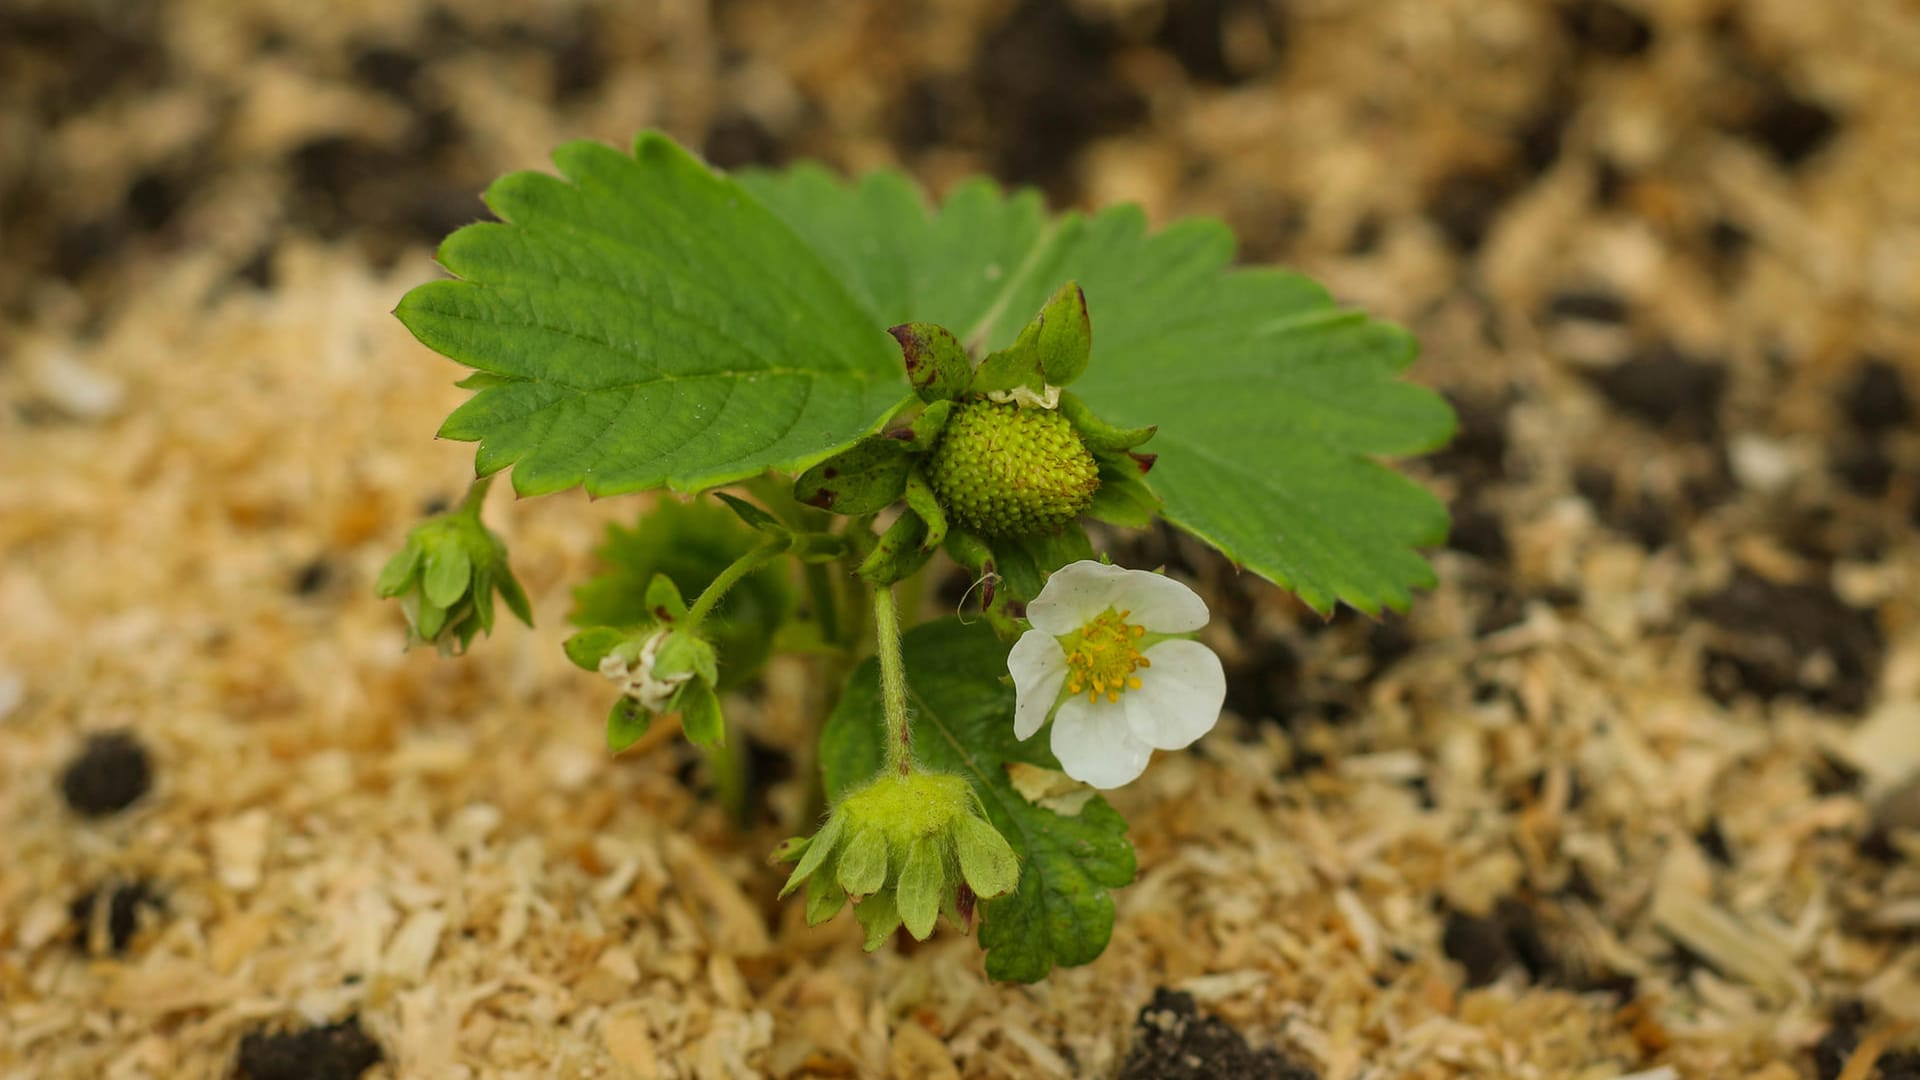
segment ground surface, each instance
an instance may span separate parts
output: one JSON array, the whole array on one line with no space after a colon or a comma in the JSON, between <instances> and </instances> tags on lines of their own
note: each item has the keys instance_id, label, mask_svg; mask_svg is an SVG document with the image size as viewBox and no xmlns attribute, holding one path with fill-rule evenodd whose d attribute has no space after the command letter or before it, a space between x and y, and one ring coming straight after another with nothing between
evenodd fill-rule
<instances>
[{"instance_id":1,"label":"ground surface","mask_svg":"<svg viewBox=\"0 0 1920 1080\"><path fill-rule=\"evenodd\" d=\"M1920 868L1912 778L1920 762L1920 125L1920 14L1900 1L1238 0L895 4L660 1L654 4L11 0L0 13L0 762L0 1074L39 1077L368 1075L1622 1077L1920 1075ZM703 799L703 775L670 739L614 761L597 750L605 691L559 656L568 586L585 572L601 524L633 509L568 497L491 508L535 601L541 629L506 628L463 663L401 653L398 614L369 596L377 566L425 505L459 494L470 448L431 440L457 377L386 315L445 231L482 213L475 192L570 136L618 140L660 125L725 167L814 156L849 170L898 162L937 189L982 168L1073 205L1139 200L1155 219L1211 212L1239 230L1247 260L1294 264L1423 339L1416 375L1459 403L1463 436L1423 468L1458 518L1437 588L1405 618L1316 620L1275 591L1164 535L1126 540L1127 562L1163 562L1208 593L1234 681L1220 730L1119 795L1141 858L1106 955L1031 988L987 984L970 940L864 955L847 921L806 931L760 858L794 823L796 781L773 789L763 828L740 835ZM786 668L741 716L772 762L792 751L806 687Z\"/></svg>"}]
</instances>

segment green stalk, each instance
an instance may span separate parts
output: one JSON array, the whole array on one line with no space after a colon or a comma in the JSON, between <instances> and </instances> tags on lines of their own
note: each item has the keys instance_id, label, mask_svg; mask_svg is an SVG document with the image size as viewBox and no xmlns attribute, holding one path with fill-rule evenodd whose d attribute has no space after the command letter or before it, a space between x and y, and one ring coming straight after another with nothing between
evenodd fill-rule
<instances>
[{"instance_id":1,"label":"green stalk","mask_svg":"<svg viewBox=\"0 0 1920 1080\"><path fill-rule=\"evenodd\" d=\"M688 632L696 631L705 618L732 587L785 550L785 539L775 538L762 543L732 563L709 583L690 608L684 627Z\"/></svg>"},{"instance_id":2,"label":"green stalk","mask_svg":"<svg viewBox=\"0 0 1920 1080\"><path fill-rule=\"evenodd\" d=\"M901 649L899 621L891 586L875 586L873 602L876 644L886 728L886 767L902 776L911 775L914 771L909 720L907 713L905 672Z\"/></svg>"},{"instance_id":3,"label":"green stalk","mask_svg":"<svg viewBox=\"0 0 1920 1080\"><path fill-rule=\"evenodd\" d=\"M847 648L851 643L841 639L842 630L837 601L827 564L821 563L809 563L804 566L803 576L822 639L827 644Z\"/></svg>"},{"instance_id":4,"label":"green stalk","mask_svg":"<svg viewBox=\"0 0 1920 1080\"><path fill-rule=\"evenodd\" d=\"M494 475L490 475L478 477L473 481L464 497L454 512L477 517L494 480Z\"/></svg>"}]
</instances>

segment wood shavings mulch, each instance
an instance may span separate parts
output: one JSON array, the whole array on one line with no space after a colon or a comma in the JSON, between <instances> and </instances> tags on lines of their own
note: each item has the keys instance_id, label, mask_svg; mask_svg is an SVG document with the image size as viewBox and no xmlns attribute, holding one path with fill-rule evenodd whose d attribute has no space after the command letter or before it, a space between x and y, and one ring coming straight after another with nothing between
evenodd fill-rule
<instances>
[{"instance_id":1,"label":"wood shavings mulch","mask_svg":"<svg viewBox=\"0 0 1920 1080\"><path fill-rule=\"evenodd\" d=\"M23 1077L268 1075L285 1059L372 1076L1176 1076L1184 1061L1316 1077L1754 1078L1920 1076L1920 605L1920 431L1920 17L1896 0L1841 5L1697 0L1393 0L1387 4L1037 0L926 5L729 3L339 4L181 0L142 7L22 0L0 18L0 478L0 1074ZM563 137L625 138L661 125L726 167L817 155L848 169L900 163L937 188L982 168L1068 203L1137 199L1156 220L1212 212L1234 224L1249 260L1289 262L1418 334L1426 355L1413 374L1456 400L1462 436L1421 468L1457 516L1439 586L1404 617L1319 619L1167 532L1115 540L1128 563L1169 565L1215 604L1209 640L1230 662L1229 718L1117 797L1141 857L1106 955L1030 988L988 984L970 940L862 952L846 920L808 931L761 858L796 822L798 779L772 785L759 827L739 832L704 797L701 770L667 737L616 760L600 752L601 687L567 667L556 643L602 526L635 508L565 496L489 508L536 603L538 631L505 625L463 662L401 653L397 615L370 597L379 562L423 508L459 495L469 448L430 440L457 377L384 314L428 269L428 244L484 211L474 195L494 173L533 166ZM774 667L765 694L728 712L770 759L808 760L796 726L810 694L800 668Z\"/></svg>"}]
</instances>

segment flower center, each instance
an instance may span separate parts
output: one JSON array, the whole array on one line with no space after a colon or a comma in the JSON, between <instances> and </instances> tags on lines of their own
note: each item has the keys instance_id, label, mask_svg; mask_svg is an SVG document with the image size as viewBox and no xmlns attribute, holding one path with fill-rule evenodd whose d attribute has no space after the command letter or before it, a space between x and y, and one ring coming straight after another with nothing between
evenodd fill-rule
<instances>
[{"instance_id":1,"label":"flower center","mask_svg":"<svg viewBox=\"0 0 1920 1080\"><path fill-rule=\"evenodd\" d=\"M1137 649L1137 643L1146 633L1145 628L1125 621L1131 611L1109 609L1083 626L1077 633L1063 640L1068 665L1067 690L1072 694L1087 692L1090 704L1104 693L1109 702L1117 702L1124 691L1141 687L1141 680L1133 674L1138 669L1149 667L1152 663Z\"/></svg>"}]
</instances>

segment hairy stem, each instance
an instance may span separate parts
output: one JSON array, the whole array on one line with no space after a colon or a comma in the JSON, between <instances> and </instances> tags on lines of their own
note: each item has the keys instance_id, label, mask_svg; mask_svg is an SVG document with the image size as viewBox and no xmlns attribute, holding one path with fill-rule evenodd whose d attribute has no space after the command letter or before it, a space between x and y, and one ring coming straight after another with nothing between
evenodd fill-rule
<instances>
[{"instance_id":1,"label":"hairy stem","mask_svg":"<svg viewBox=\"0 0 1920 1080\"><path fill-rule=\"evenodd\" d=\"M873 604L877 655L879 660L881 689L886 728L886 767L904 777L914 771L906 697L906 682L901 647L898 615L891 586L875 586Z\"/></svg>"},{"instance_id":2,"label":"hairy stem","mask_svg":"<svg viewBox=\"0 0 1920 1080\"><path fill-rule=\"evenodd\" d=\"M713 579L692 605L684 625L688 631L696 630L714 607L734 585L781 553L785 545L782 539L772 539L762 543L735 561Z\"/></svg>"}]
</instances>

